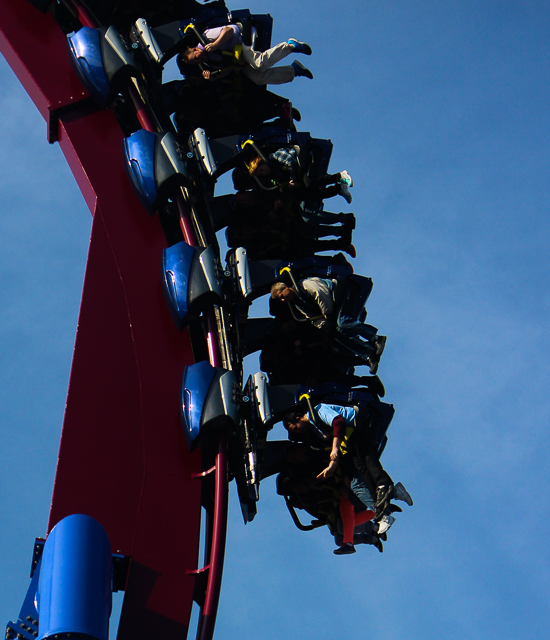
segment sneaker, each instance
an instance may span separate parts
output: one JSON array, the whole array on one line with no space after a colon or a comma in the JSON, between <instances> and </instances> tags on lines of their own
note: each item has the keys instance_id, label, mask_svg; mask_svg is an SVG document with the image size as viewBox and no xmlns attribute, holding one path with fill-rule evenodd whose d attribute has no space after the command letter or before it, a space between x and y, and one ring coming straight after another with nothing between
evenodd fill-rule
<instances>
[{"instance_id":1,"label":"sneaker","mask_svg":"<svg viewBox=\"0 0 550 640\"><path fill-rule=\"evenodd\" d=\"M312 51L311 46L304 42L299 41L291 37L286 43L293 46L293 52L298 54L311 55Z\"/></svg>"},{"instance_id":2,"label":"sneaker","mask_svg":"<svg viewBox=\"0 0 550 640\"><path fill-rule=\"evenodd\" d=\"M336 549L332 550L335 555L345 555L352 554L356 552L355 546L353 544L349 543L344 543L344 544Z\"/></svg>"},{"instance_id":3,"label":"sneaker","mask_svg":"<svg viewBox=\"0 0 550 640\"><path fill-rule=\"evenodd\" d=\"M388 515L384 515L382 519L378 523L378 535L385 534L389 529L396 521L395 517Z\"/></svg>"},{"instance_id":4,"label":"sneaker","mask_svg":"<svg viewBox=\"0 0 550 640\"><path fill-rule=\"evenodd\" d=\"M357 258L357 254L355 246L352 244L350 244L348 248L344 251L353 258Z\"/></svg>"},{"instance_id":5,"label":"sneaker","mask_svg":"<svg viewBox=\"0 0 550 640\"><path fill-rule=\"evenodd\" d=\"M404 501L409 506L413 506L413 502L412 498L405 488L401 482L398 482L394 488L394 499L397 500Z\"/></svg>"},{"instance_id":6,"label":"sneaker","mask_svg":"<svg viewBox=\"0 0 550 640\"><path fill-rule=\"evenodd\" d=\"M349 188L353 187L353 180L352 178L346 170L345 170L341 172L340 173L340 178L339 182L343 184L346 184Z\"/></svg>"},{"instance_id":7,"label":"sneaker","mask_svg":"<svg viewBox=\"0 0 550 640\"><path fill-rule=\"evenodd\" d=\"M384 350L387 338L386 336L377 336L373 342L373 344L375 348L375 353L377 358L379 359L382 354Z\"/></svg>"},{"instance_id":8,"label":"sneaker","mask_svg":"<svg viewBox=\"0 0 550 640\"><path fill-rule=\"evenodd\" d=\"M295 73L295 77L299 77L302 76L313 80L313 76L312 72L299 62L294 60L291 64L293 68Z\"/></svg>"},{"instance_id":9,"label":"sneaker","mask_svg":"<svg viewBox=\"0 0 550 640\"><path fill-rule=\"evenodd\" d=\"M349 205L352 201L352 196L349 190L349 188L347 184L339 182L340 190L340 195L342 195Z\"/></svg>"},{"instance_id":10,"label":"sneaker","mask_svg":"<svg viewBox=\"0 0 550 640\"><path fill-rule=\"evenodd\" d=\"M402 508L397 505L391 504L391 502L388 506L387 511L387 513L400 513L402 512Z\"/></svg>"}]
</instances>

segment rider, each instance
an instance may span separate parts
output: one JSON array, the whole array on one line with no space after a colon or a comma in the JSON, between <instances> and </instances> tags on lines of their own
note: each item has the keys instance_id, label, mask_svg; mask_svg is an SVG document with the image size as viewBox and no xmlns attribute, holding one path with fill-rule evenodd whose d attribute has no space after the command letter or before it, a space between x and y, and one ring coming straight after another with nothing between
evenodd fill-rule
<instances>
[{"instance_id":1,"label":"rider","mask_svg":"<svg viewBox=\"0 0 550 640\"><path fill-rule=\"evenodd\" d=\"M304 411L288 412L283 419L283 424L291 435L311 435L327 442L331 440L330 464L316 477L321 480L333 475L341 462L348 468L350 479L350 489L367 508L374 510L376 520L382 519L389 507L392 499L401 500L412 506L413 502L411 496L400 482L395 485L387 472L383 469L376 451L364 438L358 437L356 431L360 434L362 425L357 424L357 411L352 407L320 403L314 407L314 416ZM376 501L372 496L376 491Z\"/></svg>"},{"instance_id":2,"label":"rider","mask_svg":"<svg viewBox=\"0 0 550 640\"><path fill-rule=\"evenodd\" d=\"M275 300L289 303L296 313L306 318L311 318L311 323L318 329L326 328L335 312L333 294L335 286L334 280L311 277L299 281L296 286L291 287L281 282L275 283L271 289L271 297ZM353 318L341 317L338 324L339 330L347 337L353 340L369 354L365 359L370 368L370 373L375 374L385 346L386 337L377 335L376 329ZM364 340L358 341L357 336L361 336Z\"/></svg>"},{"instance_id":3,"label":"rider","mask_svg":"<svg viewBox=\"0 0 550 640\"><path fill-rule=\"evenodd\" d=\"M290 82L297 76L303 76L312 79L313 73L296 60L290 65L272 68L277 62L292 53L300 53L311 56L311 47L307 44L292 38L264 52L257 52L243 43L239 27L235 24L222 27L205 30L201 37L207 45L200 44L193 48L189 48L181 54L182 61L194 65L203 65L204 69L202 75L207 80L225 75L232 71L234 59L227 65L227 58L219 52L232 52L237 45L242 47L243 73L257 85L274 84L282 84Z\"/></svg>"}]
</instances>

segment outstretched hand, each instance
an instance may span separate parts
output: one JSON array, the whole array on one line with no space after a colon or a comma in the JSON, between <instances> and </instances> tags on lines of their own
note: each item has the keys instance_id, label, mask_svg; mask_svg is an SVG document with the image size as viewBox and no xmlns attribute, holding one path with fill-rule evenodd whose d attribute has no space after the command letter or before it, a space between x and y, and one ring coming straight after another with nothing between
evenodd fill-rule
<instances>
[{"instance_id":1,"label":"outstretched hand","mask_svg":"<svg viewBox=\"0 0 550 640\"><path fill-rule=\"evenodd\" d=\"M330 464L317 476L317 480L323 480L333 476L338 466L338 461L336 460L331 460Z\"/></svg>"}]
</instances>

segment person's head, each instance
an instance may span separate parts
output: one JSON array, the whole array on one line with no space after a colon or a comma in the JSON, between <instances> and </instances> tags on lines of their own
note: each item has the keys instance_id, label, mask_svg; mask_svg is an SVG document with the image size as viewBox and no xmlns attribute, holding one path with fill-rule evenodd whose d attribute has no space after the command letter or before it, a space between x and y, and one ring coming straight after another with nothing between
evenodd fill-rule
<instances>
[{"instance_id":1,"label":"person's head","mask_svg":"<svg viewBox=\"0 0 550 640\"><path fill-rule=\"evenodd\" d=\"M257 203L257 199L255 196L254 192L246 190L239 190L235 195L235 205L237 208L246 209L254 207Z\"/></svg>"},{"instance_id":2,"label":"person's head","mask_svg":"<svg viewBox=\"0 0 550 640\"><path fill-rule=\"evenodd\" d=\"M206 51L198 47L189 47L181 53L181 57L185 63L190 64L198 65L207 55Z\"/></svg>"},{"instance_id":3,"label":"person's head","mask_svg":"<svg viewBox=\"0 0 550 640\"><path fill-rule=\"evenodd\" d=\"M268 176L270 174L270 170L269 166L262 157L259 155L252 159L248 166L248 171L251 176L262 177Z\"/></svg>"},{"instance_id":4,"label":"person's head","mask_svg":"<svg viewBox=\"0 0 550 640\"><path fill-rule=\"evenodd\" d=\"M301 444L295 443L288 446L284 453L285 460L295 465L299 465L307 463L311 457L311 449L305 444Z\"/></svg>"},{"instance_id":5,"label":"person's head","mask_svg":"<svg viewBox=\"0 0 550 640\"><path fill-rule=\"evenodd\" d=\"M302 476L298 476L290 479L289 485L292 490L297 493L307 493L315 484L315 479Z\"/></svg>"},{"instance_id":6,"label":"person's head","mask_svg":"<svg viewBox=\"0 0 550 640\"><path fill-rule=\"evenodd\" d=\"M274 300L282 302L292 301L297 295L295 291L284 283L278 282L273 285L271 289L271 296Z\"/></svg>"},{"instance_id":7,"label":"person's head","mask_svg":"<svg viewBox=\"0 0 550 640\"><path fill-rule=\"evenodd\" d=\"M283 425L290 435L297 435L306 433L310 426L310 422L306 413L302 411L293 411L286 414L283 418Z\"/></svg>"}]
</instances>

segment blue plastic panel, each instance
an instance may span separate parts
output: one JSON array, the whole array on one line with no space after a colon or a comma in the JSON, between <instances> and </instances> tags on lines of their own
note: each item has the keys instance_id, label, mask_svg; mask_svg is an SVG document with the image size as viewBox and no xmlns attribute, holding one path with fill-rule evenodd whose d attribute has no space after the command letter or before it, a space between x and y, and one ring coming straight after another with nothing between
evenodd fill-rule
<instances>
[{"instance_id":1,"label":"blue plastic panel","mask_svg":"<svg viewBox=\"0 0 550 640\"><path fill-rule=\"evenodd\" d=\"M195 249L183 241L163 250L162 265L162 284L164 296L172 317L179 330L183 329L188 311L188 287L190 274L195 254Z\"/></svg>"},{"instance_id":2,"label":"blue plastic panel","mask_svg":"<svg viewBox=\"0 0 550 640\"><path fill-rule=\"evenodd\" d=\"M213 379L217 371L208 361L202 361L195 364L186 366L184 372L181 394L181 417L184 434L189 450L193 450L197 443L196 441L200 433L200 426L206 398Z\"/></svg>"},{"instance_id":3,"label":"blue plastic panel","mask_svg":"<svg viewBox=\"0 0 550 640\"><path fill-rule=\"evenodd\" d=\"M155 181L155 147L157 136L153 133L142 129L128 137L124 139L124 153L126 162L125 165L127 173L133 188L140 201L149 214L154 215L157 196L157 191Z\"/></svg>"},{"instance_id":4,"label":"blue plastic panel","mask_svg":"<svg viewBox=\"0 0 550 640\"><path fill-rule=\"evenodd\" d=\"M104 68L100 41L102 36L98 30L88 27L82 27L77 33L68 38L68 43L71 63L82 83L95 100L103 107L107 106L110 93L110 86Z\"/></svg>"},{"instance_id":5,"label":"blue plastic panel","mask_svg":"<svg viewBox=\"0 0 550 640\"><path fill-rule=\"evenodd\" d=\"M51 532L45 544L40 570L37 596L39 619L39 640L58 634L67 633L85 634L98 640L108 640L109 619L111 611L111 551L109 539L102 526L91 517L79 513L65 518L58 523Z\"/></svg>"}]
</instances>

